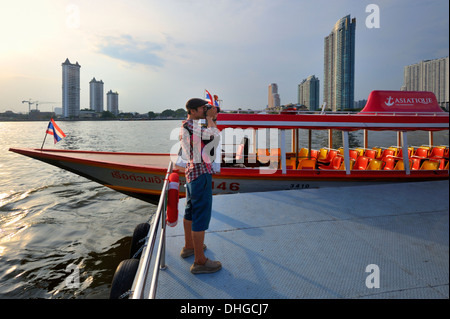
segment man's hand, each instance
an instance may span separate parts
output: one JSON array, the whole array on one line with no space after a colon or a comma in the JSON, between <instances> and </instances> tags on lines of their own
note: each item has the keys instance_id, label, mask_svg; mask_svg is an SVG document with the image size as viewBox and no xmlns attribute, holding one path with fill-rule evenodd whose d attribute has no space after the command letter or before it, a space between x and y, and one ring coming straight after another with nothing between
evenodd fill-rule
<instances>
[{"instance_id":1,"label":"man's hand","mask_svg":"<svg viewBox=\"0 0 450 319\"><path fill-rule=\"evenodd\" d=\"M207 110L206 114L207 126L210 127L217 127L215 121L215 120L217 117L217 110L216 106L212 106L211 108Z\"/></svg>"}]
</instances>

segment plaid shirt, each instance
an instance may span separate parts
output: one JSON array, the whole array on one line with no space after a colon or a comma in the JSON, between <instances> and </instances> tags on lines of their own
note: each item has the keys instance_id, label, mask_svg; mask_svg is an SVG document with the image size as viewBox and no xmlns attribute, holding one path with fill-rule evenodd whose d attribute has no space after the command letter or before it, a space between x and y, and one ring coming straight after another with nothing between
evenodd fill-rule
<instances>
[{"instance_id":1,"label":"plaid shirt","mask_svg":"<svg viewBox=\"0 0 450 319\"><path fill-rule=\"evenodd\" d=\"M187 160L187 164L185 170L186 182L190 183L201 175L205 173L213 174L213 170L211 164L211 159L202 152L206 144L202 141L209 141L211 137L219 138L220 132L216 127L209 127L207 128L200 126L199 122L195 120L186 120L182 122L182 126L180 130L180 139L183 152Z\"/></svg>"}]
</instances>

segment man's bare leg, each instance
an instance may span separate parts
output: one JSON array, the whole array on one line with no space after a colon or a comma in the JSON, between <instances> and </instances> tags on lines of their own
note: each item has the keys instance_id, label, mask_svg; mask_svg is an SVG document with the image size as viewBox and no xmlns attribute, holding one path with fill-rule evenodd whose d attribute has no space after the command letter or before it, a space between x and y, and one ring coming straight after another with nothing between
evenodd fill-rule
<instances>
[{"instance_id":1,"label":"man's bare leg","mask_svg":"<svg viewBox=\"0 0 450 319\"><path fill-rule=\"evenodd\" d=\"M197 264L204 265L206 261L206 259L203 246L204 242L205 231L201 231L195 232L197 231L192 231L192 236L194 248L195 261L193 261Z\"/></svg>"},{"instance_id":2,"label":"man's bare leg","mask_svg":"<svg viewBox=\"0 0 450 319\"><path fill-rule=\"evenodd\" d=\"M192 221L191 221L184 219L183 220L184 229L185 239L185 248L188 249L194 249L194 246L192 238Z\"/></svg>"}]
</instances>

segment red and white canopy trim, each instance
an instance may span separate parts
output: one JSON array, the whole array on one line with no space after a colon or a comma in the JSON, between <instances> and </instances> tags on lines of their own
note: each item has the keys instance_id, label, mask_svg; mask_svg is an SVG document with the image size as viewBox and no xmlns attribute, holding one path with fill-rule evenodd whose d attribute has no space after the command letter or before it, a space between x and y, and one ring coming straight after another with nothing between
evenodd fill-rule
<instances>
[{"instance_id":1,"label":"red and white canopy trim","mask_svg":"<svg viewBox=\"0 0 450 319\"><path fill-rule=\"evenodd\" d=\"M378 91L373 91L364 109L358 113L347 113L319 114L315 113L279 114L246 114L218 113L217 124L220 129L229 128L247 128L310 129L333 129L350 131L363 129L372 130L411 131L415 130L436 131L449 129L449 118L448 113L443 111L438 105L434 94L429 92Z\"/></svg>"}]
</instances>

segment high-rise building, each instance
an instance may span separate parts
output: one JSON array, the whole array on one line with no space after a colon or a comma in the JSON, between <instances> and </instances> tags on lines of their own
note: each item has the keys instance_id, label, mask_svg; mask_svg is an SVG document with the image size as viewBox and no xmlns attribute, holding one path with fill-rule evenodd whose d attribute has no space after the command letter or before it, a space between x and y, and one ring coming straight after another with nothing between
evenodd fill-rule
<instances>
[{"instance_id":1,"label":"high-rise building","mask_svg":"<svg viewBox=\"0 0 450 319\"><path fill-rule=\"evenodd\" d=\"M107 110L115 115L118 115L119 111L118 100L118 93L116 92L112 92L112 90L111 90L107 92Z\"/></svg>"},{"instance_id":2,"label":"high-rise building","mask_svg":"<svg viewBox=\"0 0 450 319\"><path fill-rule=\"evenodd\" d=\"M329 36L325 37L324 42L324 78L323 99L327 107L331 107L333 111L353 108L354 92L354 77L355 55L355 41L356 19L352 19L348 15L338 20Z\"/></svg>"},{"instance_id":3,"label":"high-rise building","mask_svg":"<svg viewBox=\"0 0 450 319\"><path fill-rule=\"evenodd\" d=\"M410 65L404 67L404 82L401 90L408 91L428 91L434 93L440 106L448 111L449 105L449 57L447 57L438 59L422 61L416 64Z\"/></svg>"},{"instance_id":4,"label":"high-rise building","mask_svg":"<svg viewBox=\"0 0 450 319\"><path fill-rule=\"evenodd\" d=\"M275 83L273 83L269 85L268 90L268 108L280 107L280 98L278 92L278 85Z\"/></svg>"},{"instance_id":5,"label":"high-rise building","mask_svg":"<svg viewBox=\"0 0 450 319\"><path fill-rule=\"evenodd\" d=\"M298 86L298 104L306 106L309 110L319 110L319 88L320 82L318 78L313 75L302 81Z\"/></svg>"},{"instance_id":6,"label":"high-rise building","mask_svg":"<svg viewBox=\"0 0 450 319\"><path fill-rule=\"evenodd\" d=\"M100 113L104 111L104 84L102 80L98 81L94 78L89 82L90 86L90 109Z\"/></svg>"},{"instance_id":7,"label":"high-rise building","mask_svg":"<svg viewBox=\"0 0 450 319\"><path fill-rule=\"evenodd\" d=\"M68 57L62 65L62 97L63 117L78 117L80 109L80 70L81 66L76 62L75 64L71 64Z\"/></svg>"}]
</instances>

